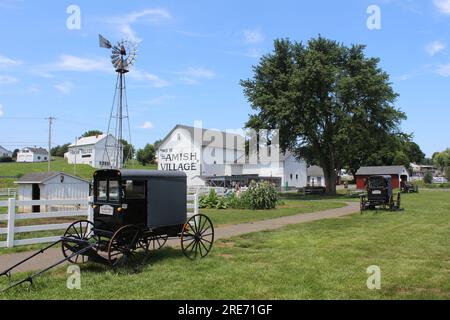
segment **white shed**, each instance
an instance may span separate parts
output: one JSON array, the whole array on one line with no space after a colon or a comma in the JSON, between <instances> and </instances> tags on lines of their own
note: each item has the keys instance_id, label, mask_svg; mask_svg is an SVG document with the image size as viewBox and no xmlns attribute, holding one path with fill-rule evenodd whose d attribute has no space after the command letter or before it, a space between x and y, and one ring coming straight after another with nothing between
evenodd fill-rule
<instances>
[{"instance_id":1,"label":"white shed","mask_svg":"<svg viewBox=\"0 0 450 320\"><path fill-rule=\"evenodd\" d=\"M5 157L12 157L13 153L10 151L6 149L1 146L0 147L0 158Z\"/></svg>"},{"instance_id":2,"label":"white shed","mask_svg":"<svg viewBox=\"0 0 450 320\"><path fill-rule=\"evenodd\" d=\"M16 162L21 163L29 163L44 162L48 161L48 159L49 155L47 150L43 148L29 147L23 149L18 152Z\"/></svg>"},{"instance_id":3,"label":"white shed","mask_svg":"<svg viewBox=\"0 0 450 320\"><path fill-rule=\"evenodd\" d=\"M89 196L90 184L89 182L78 177L61 172L39 172L25 175L17 180L15 183L18 184L18 200L50 200L87 199ZM18 209L22 212L47 212L73 210L70 206L57 206L35 206L21 207Z\"/></svg>"}]
</instances>

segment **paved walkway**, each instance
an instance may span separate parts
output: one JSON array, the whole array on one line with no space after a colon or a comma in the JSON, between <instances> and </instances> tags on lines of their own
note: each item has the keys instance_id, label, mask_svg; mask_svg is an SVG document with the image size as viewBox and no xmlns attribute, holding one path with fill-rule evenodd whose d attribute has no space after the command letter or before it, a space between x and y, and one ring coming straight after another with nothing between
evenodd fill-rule
<instances>
[{"instance_id":1,"label":"paved walkway","mask_svg":"<svg viewBox=\"0 0 450 320\"><path fill-rule=\"evenodd\" d=\"M285 226L326 219L338 218L355 213L359 211L359 203L347 203L346 207L322 211L306 214L301 214L273 219L227 226L215 228L215 239L224 239L245 234L262 231L279 229ZM46 253L36 257L32 260L17 268L14 272L25 272L39 270L43 269L63 258L60 246L48 250ZM20 253L16 253L0 255L0 272L29 256L32 252L24 252ZM174 247L179 245L179 241L168 241L167 245Z\"/></svg>"}]
</instances>

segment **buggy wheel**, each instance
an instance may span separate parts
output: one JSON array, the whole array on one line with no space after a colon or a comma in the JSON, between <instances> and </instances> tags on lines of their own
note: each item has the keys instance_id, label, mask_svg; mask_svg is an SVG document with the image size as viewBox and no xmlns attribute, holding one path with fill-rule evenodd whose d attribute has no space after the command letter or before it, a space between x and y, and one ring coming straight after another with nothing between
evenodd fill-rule
<instances>
[{"instance_id":1,"label":"buggy wheel","mask_svg":"<svg viewBox=\"0 0 450 320\"><path fill-rule=\"evenodd\" d=\"M118 273L124 273L135 272L138 270L139 258L137 255L136 251L142 247L142 230L138 227L134 225L128 225L117 230L109 241L108 250L108 260L111 267Z\"/></svg>"},{"instance_id":2,"label":"buggy wheel","mask_svg":"<svg viewBox=\"0 0 450 320\"><path fill-rule=\"evenodd\" d=\"M190 260L194 260L204 258L208 255L212 248L214 240L214 227L210 219L206 215L201 214L191 217L183 227L181 234L181 245L183 254Z\"/></svg>"},{"instance_id":3,"label":"buggy wheel","mask_svg":"<svg viewBox=\"0 0 450 320\"><path fill-rule=\"evenodd\" d=\"M143 241L145 248L146 246L146 250L152 251L156 251L161 249L166 243L168 239L168 236L166 235L153 235L148 237Z\"/></svg>"},{"instance_id":4,"label":"buggy wheel","mask_svg":"<svg viewBox=\"0 0 450 320\"><path fill-rule=\"evenodd\" d=\"M85 220L81 220L73 223L67 228L64 234L63 239L61 244L63 256L71 263L74 264L79 264L86 263L88 260L87 252L71 257L74 254L82 250L92 243L98 243L99 239L95 236L93 230L94 226L92 222Z\"/></svg>"}]
</instances>

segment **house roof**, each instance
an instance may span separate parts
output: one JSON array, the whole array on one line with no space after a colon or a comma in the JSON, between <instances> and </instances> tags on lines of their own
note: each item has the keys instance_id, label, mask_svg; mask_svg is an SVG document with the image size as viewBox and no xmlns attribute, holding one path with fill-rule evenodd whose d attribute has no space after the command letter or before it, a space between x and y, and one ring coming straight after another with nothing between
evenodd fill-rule
<instances>
[{"instance_id":1,"label":"house roof","mask_svg":"<svg viewBox=\"0 0 450 320\"><path fill-rule=\"evenodd\" d=\"M398 175L403 173L408 170L403 166L373 166L371 167L362 167L357 171L356 175Z\"/></svg>"},{"instance_id":2,"label":"house roof","mask_svg":"<svg viewBox=\"0 0 450 320\"><path fill-rule=\"evenodd\" d=\"M40 184L45 182L57 176L62 175L74 178L83 182L89 183L89 181L80 178L63 172L33 172L35 173L30 173L23 176L18 179L15 183L18 184L29 184L31 183L36 184Z\"/></svg>"},{"instance_id":3,"label":"house roof","mask_svg":"<svg viewBox=\"0 0 450 320\"><path fill-rule=\"evenodd\" d=\"M45 149L40 147L39 148L33 147L27 147L21 150L28 150L32 152L32 153L39 154L47 155L48 153L49 152Z\"/></svg>"},{"instance_id":4,"label":"house roof","mask_svg":"<svg viewBox=\"0 0 450 320\"><path fill-rule=\"evenodd\" d=\"M324 172L322 168L318 166L312 166L308 168L307 169L307 176L312 177L324 177Z\"/></svg>"},{"instance_id":5,"label":"house roof","mask_svg":"<svg viewBox=\"0 0 450 320\"><path fill-rule=\"evenodd\" d=\"M1 146L0 145L0 150L4 150L4 152L12 153L12 152Z\"/></svg>"},{"instance_id":6,"label":"house roof","mask_svg":"<svg viewBox=\"0 0 450 320\"><path fill-rule=\"evenodd\" d=\"M233 141L237 138L239 142L239 138L245 141L244 137L238 134L234 134L221 131L206 129L202 129L202 137L201 146L210 146L225 149L224 145L226 141ZM186 130L190 133L191 139L199 139L194 134L196 128L190 126L182 125L178 124L170 131L162 141L159 148L167 141L174 131L178 129L182 129ZM222 142L214 140L213 141L204 139L206 132L211 133L216 136L222 135ZM238 150L244 150L244 145L240 146L238 142L237 145L232 147ZM196 141L199 142L201 141Z\"/></svg>"},{"instance_id":7,"label":"house roof","mask_svg":"<svg viewBox=\"0 0 450 320\"><path fill-rule=\"evenodd\" d=\"M69 147L76 147L90 145L94 145L100 141L107 137L107 135L105 134L101 134L103 135L100 135L85 137L80 138L76 143L70 145ZM109 139L116 139L110 134L108 140Z\"/></svg>"}]
</instances>

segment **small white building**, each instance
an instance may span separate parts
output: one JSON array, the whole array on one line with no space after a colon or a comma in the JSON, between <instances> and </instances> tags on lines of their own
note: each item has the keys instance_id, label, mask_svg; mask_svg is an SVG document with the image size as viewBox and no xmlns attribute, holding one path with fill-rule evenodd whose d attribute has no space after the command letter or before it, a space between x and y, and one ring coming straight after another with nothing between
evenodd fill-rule
<instances>
[{"instance_id":1,"label":"small white building","mask_svg":"<svg viewBox=\"0 0 450 320\"><path fill-rule=\"evenodd\" d=\"M307 185L311 187L326 187L325 177L324 176L324 172L322 168L318 166L312 166L307 169Z\"/></svg>"},{"instance_id":2,"label":"small white building","mask_svg":"<svg viewBox=\"0 0 450 320\"><path fill-rule=\"evenodd\" d=\"M39 172L25 175L15 182L18 186L18 200L30 201L31 200L49 200L86 199L89 197L90 183L87 181L72 175L60 172ZM19 212L48 212L68 210L72 210L74 209L67 206L24 206L19 208Z\"/></svg>"},{"instance_id":3,"label":"small white building","mask_svg":"<svg viewBox=\"0 0 450 320\"><path fill-rule=\"evenodd\" d=\"M17 158L16 162L23 163L33 163L44 162L48 161L49 154L47 150L43 148L32 147L28 147L19 151L17 155Z\"/></svg>"},{"instance_id":4,"label":"small white building","mask_svg":"<svg viewBox=\"0 0 450 320\"><path fill-rule=\"evenodd\" d=\"M0 147L0 158L4 157L8 157L11 158L13 154L12 152L6 149L1 146Z\"/></svg>"},{"instance_id":5,"label":"small white building","mask_svg":"<svg viewBox=\"0 0 450 320\"><path fill-rule=\"evenodd\" d=\"M245 185L252 181L268 181L284 188L300 188L306 186L306 163L302 160L298 160L290 153L264 159L246 156L245 149L245 139L242 135L233 133L202 129L181 125L177 125L163 140L157 151L158 170L167 171L183 171L188 175L188 186L201 186L208 185L226 187L231 187L237 183Z\"/></svg>"},{"instance_id":6,"label":"small white building","mask_svg":"<svg viewBox=\"0 0 450 320\"><path fill-rule=\"evenodd\" d=\"M111 135L95 135L97 136L84 137L78 140L73 144L69 146L68 151L65 156L69 164L85 164L98 169L108 168L112 168L116 167L116 162L117 148L116 139ZM123 161L123 156L120 154L119 160L121 166Z\"/></svg>"}]
</instances>

